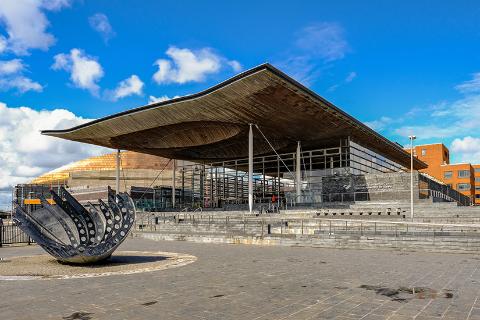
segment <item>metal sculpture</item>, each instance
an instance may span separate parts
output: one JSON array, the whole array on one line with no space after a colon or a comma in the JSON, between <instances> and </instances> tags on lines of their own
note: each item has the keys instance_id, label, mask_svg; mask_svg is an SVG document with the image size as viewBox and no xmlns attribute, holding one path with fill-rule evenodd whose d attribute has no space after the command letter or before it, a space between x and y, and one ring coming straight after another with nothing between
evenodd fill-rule
<instances>
[{"instance_id":1,"label":"metal sculpture","mask_svg":"<svg viewBox=\"0 0 480 320\"><path fill-rule=\"evenodd\" d=\"M82 206L68 191L61 187L58 195L54 190L50 191L55 204L50 204L44 197L40 197L42 207L32 212L25 211L22 207L17 205L15 209L14 220L18 226L46 251L57 259L63 262L84 264L91 263L107 259L124 240L135 221L135 209L132 199L125 193L116 194L108 187L108 204L99 199L96 205L89 202L87 207Z\"/></svg>"}]
</instances>

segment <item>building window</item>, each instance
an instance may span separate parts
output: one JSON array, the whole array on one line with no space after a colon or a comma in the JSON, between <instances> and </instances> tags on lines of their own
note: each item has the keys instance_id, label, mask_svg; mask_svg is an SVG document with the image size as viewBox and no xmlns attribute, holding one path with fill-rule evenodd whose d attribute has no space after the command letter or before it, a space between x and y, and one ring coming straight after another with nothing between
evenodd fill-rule
<instances>
[{"instance_id":1,"label":"building window","mask_svg":"<svg viewBox=\"0 0 480 320\"><path fill-rule=\"evenodd\" d=\"M480 191L480 186L475 186L475 190Z\"/></svg>"},{"instance_id":2,"label":"building window","mask_svg":"<svg viewBox=\"0 0 480 320\"><path fill-rule=\"evenodd\" d=\"M424 156L426 155L426 149L421 149L421 155Z\"/></svg>"},{"instance_id":3,"label":"building window","mask_svg":"<svg viewBox=\"0 0 480 320\"><path fill-rule=\"evenodd\" d=\"M457 190L460 191L467 191L471 189L471 187L469 183L461 183L457 184Z\"/></svg>"},{"instance_id":4,"label":"building window","mask_svg":"<svg viewBox=\"0 0 480 320\"><path fill-rule=\"evenodd\" d=\"M477 194L475 195L476 199L480 199L480 194Z\"/></svg>"},{"instance_id":5,"label":"building window","mask_svg":"<svg viewBox=\"0 0 480 320\"><path fill-rule=\"evenodd\" d=\"M480 167L478 168L476 168L474 169L475 173L480 173Z\"/></svg>"},{"instance_id":6,"label":"building window","mask_svg":"<svg viewBox=\"0 0 480 320\"><path fill-rule=\"evenodd\" d=\"M458 178L466 178L470 177L470 171L468 170L459 170L458 173Z\"/></svg>"},{"instance_id":7,"label":"building window","mask_svg":"<svg viewBox=\"0 0 480 320\"><path fill-rule=\"evenodd\" d=\"M453 172L451 171L445 171L444 174L444 178L447 179L451 179L453 175Z\"/></svg>"},{"instance_id":8,"label":"building window","mask_svg":"<svg viewBox=\"0 0 480 320\"><path fill-rule=\"evenodd\" d=\"M475 177L475 182L480 182L480 177Z\"/></svg>"}]
</instances>

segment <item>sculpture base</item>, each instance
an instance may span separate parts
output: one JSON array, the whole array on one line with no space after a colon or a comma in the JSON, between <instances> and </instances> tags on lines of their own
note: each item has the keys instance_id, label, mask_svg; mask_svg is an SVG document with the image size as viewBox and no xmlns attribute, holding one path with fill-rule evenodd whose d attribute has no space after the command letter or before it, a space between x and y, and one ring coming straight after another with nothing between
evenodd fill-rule
<instances>
[{"instance_id":1,"label":"sculpture base","mask_svg":"<svg viewBox=\"0 0 480 320\"><path fill-rule=\"evenodd\" d=\"M59 262L49 255L39 255L16 257L0 260L0 280L27 280L50 279L62 279L83 278L130 274L158 271L183 266L196 261L196 257L191 255L178 253L162 252L126 251L115 252L109 259L86 265L75 265Z\"/></svg>"}]
</instances>

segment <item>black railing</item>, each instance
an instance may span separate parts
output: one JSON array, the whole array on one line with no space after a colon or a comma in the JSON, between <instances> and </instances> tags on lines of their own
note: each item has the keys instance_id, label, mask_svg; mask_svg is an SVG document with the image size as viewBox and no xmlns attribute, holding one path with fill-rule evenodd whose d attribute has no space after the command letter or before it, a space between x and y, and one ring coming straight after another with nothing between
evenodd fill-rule
<instances>
[{"instance_id":1,"label":"black railing","mask_svg":"<svg viewBox=\"0 0 480 320\"><path fill-rule=\"evenodd\" d=\"M33 240L17 226L15 225L4 225L0 226L0 247L4 245L19 244L29 244L33 243Z\"/></svg>"}]
</instances>

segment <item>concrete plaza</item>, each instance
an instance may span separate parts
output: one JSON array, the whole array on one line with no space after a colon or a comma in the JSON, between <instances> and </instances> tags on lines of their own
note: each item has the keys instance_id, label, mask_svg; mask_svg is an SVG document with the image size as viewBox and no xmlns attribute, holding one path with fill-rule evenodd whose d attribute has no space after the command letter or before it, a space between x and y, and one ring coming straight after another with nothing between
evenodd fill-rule
<instances>
[{"instance_id":1,"label":"concrete plaza","mask_svg":"<svg viewBox=\"0 0 480 320\"><path fill-rule=\"evenodd\" d=\"M205 244L171 241L153 241L130 237L119 250L158 251L185 253L198 257L197 261L182 267L140 274L110 276L84 279L54 280L0 281L0 319L259 319L480 319L480 256L469 254L443 254L394 251L348 250L290 247ZM10 257L44 253L38 246L0 248L0 256L7 264Z\"/></svg>"}]
</instances>

